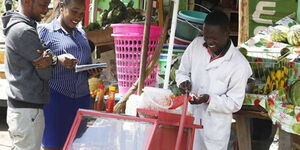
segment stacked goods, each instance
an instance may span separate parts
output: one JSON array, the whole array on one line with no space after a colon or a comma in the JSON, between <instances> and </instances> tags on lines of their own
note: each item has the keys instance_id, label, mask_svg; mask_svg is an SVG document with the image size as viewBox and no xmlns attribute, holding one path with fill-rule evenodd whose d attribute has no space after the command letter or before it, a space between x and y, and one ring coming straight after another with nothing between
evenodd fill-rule
<instances>
[{"instance_id":1,"label":"stacked goods","mask_svg":"<svg viewBox=\"0 0 300 150\"><path fill-rule=\"evenodd\" d=\"M284 88L287 82L288 78L288 68L285 66L282 67L275 70L272 70L268 76L264 87L264 92L262 93L266 94L273 91L273 90L277 89Z\"/></svg>"},{"instance_id":2,"label":"stacked goods","mask_svg":"<svg viewBox=\"0 0 300 150\"><path fill-rule=\"evenodd\" d=\"M100 19L99 23L97 22L89 24L86 28L85 26L85 31L91 31L101 29L102 27L106 27L114 23L126 23L143 21L145 19L143 15L141 15L141 12L137 11L133 8L134 3L133 0L131 0L125 7L125 4L119 0L111 0L109 4L109 8L108 10L104 10L101 12L99 17Z\"/></svg>"},{"instance_id":3,"label":"stacked goods","mask_svg":"<svg viewBox=\"0 0 300 150\"><path fill-rule=\"evenodd\" d=\"M300 35L300 25L296 25L292 26L289 30L287 35L287 39L288 43L295 46L299 46L300 44L300 37L299 39Z\"/></svg>"},{"instance_id":4,"label":"stacked goods","mask_svg":"<svg viewBox=\"0 0 300 150\"><path fill-rule=\"evenodd\" d=\"M300 44L300 25L294 25L290 27L291 28L285 26L279 25L277 26L275 26L271 32L270 36L272 41L275 42L280 42L289 44L293 46L299 46Z\"/></svg>"},{"instance_id":5,"label":"stacked goods","mask_svg":"<svg viewBox=\"0 0 300 150\"><path fill-rule=\"evenodd\" d=\"M274 30L270 33L272 34L270 34L272 41L277 42L287 42L287 36L289 29L288 27L282 26L276 26L275 28L274 26Z\"/></svg>"}]
</instances>

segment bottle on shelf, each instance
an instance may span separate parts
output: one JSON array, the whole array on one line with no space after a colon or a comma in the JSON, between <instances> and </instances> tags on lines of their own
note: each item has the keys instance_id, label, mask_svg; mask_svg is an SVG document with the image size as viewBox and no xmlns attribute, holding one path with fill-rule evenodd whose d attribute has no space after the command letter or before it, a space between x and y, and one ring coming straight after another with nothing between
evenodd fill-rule
<instances>
[{"instance_id":1,"label":"bottle on shelf","mask_svg":"<svg viewBox=\"0 0 300 150\"><path fill-rule=\"evenodd\" d=\"M94 108L94 109L98 111L102 111L103 110L104 102L105 86L104 84L100 84L98 87L97 95L95 99Z\"/></svg>"},{"instance_id":2,"label":"bottle on shelf","mask_svg":"<svg viewBox=\"0 0 300 150\"><path fill-rule=\"evenodd\" d=\"M106 104L106 112L111 113L113 112L113 108L115 104L115 99L116 87L114 86L109 86L109 90L107 99Z\"/></svg>"}]
</instances>

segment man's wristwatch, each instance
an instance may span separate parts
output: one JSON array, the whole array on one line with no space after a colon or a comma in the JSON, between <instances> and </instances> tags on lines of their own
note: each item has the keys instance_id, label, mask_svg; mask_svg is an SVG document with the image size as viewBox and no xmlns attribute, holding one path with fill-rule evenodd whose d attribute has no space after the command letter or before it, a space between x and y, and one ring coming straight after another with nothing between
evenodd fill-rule
<instances>
[{"instance_id":1,"label":"man's wristwatch","mask_svg":"<svg viewBox=\"0 0 300 150\"><path fill-rule=\"evenodd\" d=\"M56 55L52 55L52 66L53 66L57 65L58 61L58 57Z\"/></svg>"},{"instance_id":2,"label":"man's wristwatch","mask_svg":"<svg viewBox=\"0 0 300 150\"><path fill-rule=\"evenodd\" d=\"M52 56L52 64L50 65L54 66L57 65L58 61L58 57L49 49L47 49L46 52L48 55Z\"/></svg>"}]
</instances>

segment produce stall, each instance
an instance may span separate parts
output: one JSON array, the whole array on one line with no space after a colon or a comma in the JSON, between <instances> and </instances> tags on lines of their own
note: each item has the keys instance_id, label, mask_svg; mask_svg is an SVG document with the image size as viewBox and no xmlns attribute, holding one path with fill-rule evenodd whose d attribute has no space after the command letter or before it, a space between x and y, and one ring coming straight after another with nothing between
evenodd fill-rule
<instances>
[{"instance_id":1,"label":"produce stall","mask_svg":"<svg viewBox=\"0 0 300 150\"><path fill-rule=\"evenodd\" d=\"M280 143L284 143L287 150L290 148L289 139L285 140L283 135L287 136L287 132L299 135L299 124L297 119L297 115L299 112L299 107L291 104L295 101L288 101L291 103L285 103L289 99L291 94L288 92L286 93L281 90L287 87L291 87L297 78L295 72L297 71L297 62L293 66L288 60L295 59L296 49L297 47L282 43L272 41L270 35L271 30L268 29L260 33L256 37L252 38L241 46L246 50L251 58L249 60L252 66L256 66L256 71L260 72L256 78L261 80L258 86L254 85L253 91L246 95L245 101L244 105L249 105L257 107L257 111L241 111L236 114L235 115L237 119L238 134L240 149L246 150L251 149L250 142L251 144L250 137L249 126L247 118L255 117L256 118L272 119L273 123L281 126L280 139ZM171 41L169 53L172 53L173 43L176 25L175 21L173 19L173 28L171 31ZM291 19L285 18L281 24L285 24L287 26L291 26L297 23ZM167 64L167 76L169 76L171 64ZM283 54L281 50L286 48L289 51L287 55ZM284 60L278 64L277 60L279 57ZM170 81L165 81L165 87L166 89ZM170 54L167 62L171 62L171 54ZM274 71L273 75L265 75ZM173 14L175 19L178 16ZM138 84L134 84L134 89ZM267 71L263 70L268 67ZM284 150L286 148L280 147ZM274 58L276 58L274 62ZM292 73L294 69L294 73Z\"/></svg>"},{"instance_id":2,"label":"produce stall","mask_svg":"<svg viewBox=\"0 0 300 150\"><path fill-rule=\"evenodd\" d=\"M247 86L247 93L243 104L252 106L257 109L254 111L248 111L242 110L236 114L237 124L237 131L239 143L239 147L246 150L251 148L249 124L249 118L256 118L271 119L273 123L280 129L279 145L279 149L291 149L291 147L299 147L299 141L292 145L289 133L300 136L300 109L298 93L299 75L299 42L297 36L298 36L299 26L295 20L288 17L286 17L275 23L275 26L270 26L247 41L240 46L241 51L249 61L253 71L253 81L249 82Z\"/></svg>"}]
</instances>

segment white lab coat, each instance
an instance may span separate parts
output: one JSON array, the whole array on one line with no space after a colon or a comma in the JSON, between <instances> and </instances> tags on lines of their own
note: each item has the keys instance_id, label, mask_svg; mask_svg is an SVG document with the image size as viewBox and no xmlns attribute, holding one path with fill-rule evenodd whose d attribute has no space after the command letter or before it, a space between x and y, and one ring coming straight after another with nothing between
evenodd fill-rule
<instances>
[{"instance_id":1,"label":"white lab coat","mask_svg":"<svg viewBox=\"0 0 300 150\"><path fill-rule=\"evenodd\" d=\"M211 56L203 45L204 41L203 37L198 37L191 43L183 54L180 66L176 73L176 80L178 85L184 81L189 80L192 84L192 92L199 94L209 94L210 98L209 104L205 104L193 105L189 104L188 109L193 115L195 118L194 124L199 124L201 118L204 128L196 130L194 141L194 146L193 150L227 150L227 146L229 141L232 117L232 113L237 112L242 106L245 94L245 88L249 77L251 76L252 72L250 65L243 55L236 49L231 42L230 48L224 56L211 62L210 61Z\"/></svg>"}]
</instances>

